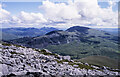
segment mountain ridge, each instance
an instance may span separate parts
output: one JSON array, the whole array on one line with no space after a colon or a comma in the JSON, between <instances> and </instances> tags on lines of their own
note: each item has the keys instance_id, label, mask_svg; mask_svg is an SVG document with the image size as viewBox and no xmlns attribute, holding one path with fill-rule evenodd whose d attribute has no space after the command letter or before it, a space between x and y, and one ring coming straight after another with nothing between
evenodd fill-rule
<instances>
[{"instance_id":1,"label":"mountain ridge","mask_svg":"<svg viewBox=\"0 0 120 77\"><path fill-rule=\"evenodd\" d=\"M36 28L32 27L34 28L30 27L32 28L25 28L22 27L18 28L1 28L1 32L4 33L2 35L4 36L0 38L2 38L2 40L6 40L6 41L9 40L20 38L27 37L34 37L41 36L51 31L58 30L58 29L52 27L48 27ZM8 37L13 37L14 35L14 38L8 38L7 40L7 36L8 34ZM6 33L6 36L3 35L5 35Z\"/></svg>"},{"instance_id":2,"label":"mountain ridge","mask_svg":"<svg viewBox=\"0 0 120 77\"><path fill-rule=\"evenodd\" d=\"M26 39L26 41L23 40L25 39L23 38L9 41L14 44L16 44L23 45L28 47L37 48L45 48L49 49L49 50L54 52L55 49L56 52L54 53L57 53L65 55L73 55L73 58L78 55L78 58L80 58L92 55L99 55L117 58L117 53L119 56L119 53L117 52L119 52L117 48L118 46L117 41L118 43L118 38L106 32L93 29L85 27L75 26L70 28L65 31L60 30L54 31L48 33L43 36L34 37L29 40L30 39ZM73 45L72 47L70 46ZM22 39L23 41L21 41ZM77 49L74 49L75 48ZM71 51L72 50L74 51ZM112 56L113 55L115 56Z\"/></svg>"}]
</instances>

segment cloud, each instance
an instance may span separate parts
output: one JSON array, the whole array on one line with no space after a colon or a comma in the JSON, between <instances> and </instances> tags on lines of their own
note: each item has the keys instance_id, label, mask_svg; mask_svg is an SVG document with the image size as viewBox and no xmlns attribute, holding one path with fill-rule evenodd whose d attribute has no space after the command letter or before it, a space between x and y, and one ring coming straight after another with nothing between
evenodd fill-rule
<instances>
[{"instance_id":1,"label":"cloud","mask_svg":"<svg viewBox=\"0 0 120 77\"><path fill-rule=\"evenodd\" d=\"M11 16L10 12L6 11L7 10L2 9L2 4L0 4L0 24L5 23L9 23L12 17Z\"/></svg>"},{"instance_id":2,"label":"cloud","mask_svg":"<svg viewBox=\"0 0 120 77\"><path fill-rule=\"evenodd\" d=\"M78 13L77 9L74 7L72 6L74 5L67 5L64 3L56 4L48 1L44 1L42 6L39 7L42 8L45 12L45 14L46 18L50 19L51 21L51 19L55 21L64 19L68 20L81 17Z\"/></svg>"},{"instance_id":3,"label":"cloud","mask_svg":"<svg viewBox=\"0 0 120 77\"><path fill-rule=\"evenodd\" d=\"M110 7L106 8L101 8L98 4L97 0L92 0L94 1L88 0L76 0L73 2L70 0L69 0L68 4L62 3L60 3L58 4L47 1L44 1L42 6L39 6L39 8L45 11L44 16L48 19L46 20L55 21L53 22L58 21L63 21L67 23L64 23L64 25L71 24L69 23L76 25L81 25L90 26L88 25L95 27L117 27L118 23L118 17L117 12L113 12L112 8L111 7L116 4L112 2L109 2ZM63 23L61 24L63 25Z\"/></svg>"},{"instance_id":4,"label":"cloud","mask_svg":"<svg viewBox=\"0 0 120 77\"><path fill-rule=\"evenodd\" d=\"M110 7L111 8L116 5L116 2L114 1L110 1L108 2Z\"/></svg>"},{"instance_id":5,"label":"cloud","mask_svg":"<svg viewBox=\"0 0 120 77\"><path fill-rule=\"evenodd\" d=\"M41 13L29 13L22 11L19 16L19 18L21 21L22 22L28 24L39 24L47 22L47 21Z\"/></svg>"},{"instance_id":6,"label":"cloud","mask_svg":"<svg viewBox=\"0 0 120 77\"><path fill-rule=\"evenodd\" d=\"M22 11L21 12L18 16L13 16L9 13L11 12L6 11L8 10L2 9L2 5L0 5L0 23L1 27L34 27L38 26L43 23L47 22L47 21L41 13L29 13Z\"/></svg>"},{"instance_id":7,"label":"cloud","mask_svg":"<svg viewBox=\"0 0 120 77\"><path fill-rule=\"evenodd\" d=\"M112 8L115 4L114 2L109 2L109 4L110 6L106 8L101 8L98 4L97 0L74 0L74 2L71 1L73 0L68 0L68 3L55 3L48 1L43 1L42 5L39 6L39 9L43 11L43 13L30 13L23 11L22 10L18 16L11 16L10 12L9 12L1 8L1 6L0 5L0 9L2 9L0 12L0 16L2 16L2 20L0 20L0 22L3 22L3 20L5 25L6 23L11 25L24 26L36 27L49 26L61 28L66 28L77 25L83 26L96 27L117 27L118 23L118 13L113 11Z\"/></svg>"}]
</instances>

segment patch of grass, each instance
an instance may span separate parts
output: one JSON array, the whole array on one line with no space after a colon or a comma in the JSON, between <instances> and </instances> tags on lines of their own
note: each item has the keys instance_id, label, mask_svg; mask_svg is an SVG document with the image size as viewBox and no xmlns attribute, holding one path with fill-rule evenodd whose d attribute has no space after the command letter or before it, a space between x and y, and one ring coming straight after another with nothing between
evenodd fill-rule
<instances>
[{"instance_id":1,"label":"patch of grass","mask_svg":"<svg viewBox=\"0 0 120 77\"><path fill-rule=\"evenodd\" d=\"M11 52L11 54L15 54L24 55L23 53Z\"/></svg>"},{"instance_id":2,"label":"patch of grass","mask_svg":"<svg viewBox=\"0 0 120 77\"><path fill-rule=\"evenodd\" d=\"M116 60L112 59L108 57L102 56L91 56L77 60L84 63L88 63L93 65L101 67L102 66L110 67L111 68L118 69L118 65L120 62L119 62Z\"/></svg>"},{"instance_id":3,"label":"patch of grass","mask_svg":"<svg viewBox=\"0 0 120 77\"><path fill-rule=\"evenodd\" d=\"M45 52L47 51L43 49L42 51L41 49L41 53L45 55L52 55L52 53Z\"/></svg>"},{"instance_id":4,"label":"patch of grass","mask_svg":"<svg viewBox=\"0 0 120 77\"><path fill-rule=\"evenodd\" d=\"M88 65L78 63L70 62L69 61L69 65L73 65L71 66L76 65L78 65L77 69L78 68L84 69L82 68L84 68L88 70L89 69L94 70L92 69L96 69Z\"/></svg>"},{"instance_id":5,"label":"patch of grass","mask_svg":"<svg viewBox=\"0 0 120 77\"><path fill-rule=\"evenodd\" d=\"M11 46L11 44L7 43L2 43L2 45L7 46Z\"/></svg>"},{"instance_id":6,"label":"patch of grass","mask_svg":"<svg viewBox=\"0 0 120 77\"><path fill-rule=\"evenodd\" d=\"M57 60L56 58L57 63L69 62L71 61L65 60Z\"/></svg>"},{"instance_id":7,"label":"patch of grass","mask_svg":"<svg viewBox=\"0 0 120 77\"><path fill-rule=\"evenodd\" d=\"M59 60L58 60L56 58L57 63L61 63L62 65L63 61Z\"/></svg>"},{"instance_id":8,"label":"patch of grass","mask_svg":"<svg viewBox=\"0 0 120 77\"><path fill-rule=\"evenodd\" d=\"M0 47L1 50L3 48L1 47Z\"/></svg>"},{"instance_id":9,"label":"patch of grass","mask_svg":"<svg viewBox=\"0 0 120 77\"><path fill-rule=\"evenodd\" d=\"M25 47L18 45L13 44L15 45L13 46L20 47L25 48Z\"/></svg>"},{"instance_id":10,"label":"patch of grass","mask_svg":"<svg viewBox=\"0 0 120 77\"><path fill-rule=\"evenodd\" d=\"M96 69L92 67L84 64L76 63L66 60L57 60L56 59L57 63L62 63L63 65L63 62L68 62L68 64L73 66L74 65L78 65L77 69L78 68L84 69L82 68L84 68L88 70L89 69L94 70L92 69Z\"/></svg>"},{"instance_id":11,"label":"patch of grass","mask_svg":"<svg viewBox=\"0 0 120 77\"><path fill-rule=\"evenodd\" d=\"M46 50L45 49L39 50L40 49L35 49L33 50L37 51L42 54L47 55L51 55L55 56L55 58L59 59L58 55L53 53L46 52Z\"/></svg>"},{"instance_id":12,"label":"patch of grass","mask_svg":"<svg viewBox=\"0 0 120 77\"><path fill-rule=\"evenodd\" d=\"M6 43L5 42L1 44L4 46L11 46L12 44ZM26 48L20 45L13 44L15 46L18 47Z\"/></svg>"},{"instance_id":13,"label":"patch of grass","mask_svg":"<svg viewBox=\"0 0 120 77\"><path fill-rule=\"evenodd\" d=\"M84 69L82 68L88 69L92 69L90 70L96 69L92 67L87 65L81 64L77 64L79 68Z\"/></svg>"}]
</instances>

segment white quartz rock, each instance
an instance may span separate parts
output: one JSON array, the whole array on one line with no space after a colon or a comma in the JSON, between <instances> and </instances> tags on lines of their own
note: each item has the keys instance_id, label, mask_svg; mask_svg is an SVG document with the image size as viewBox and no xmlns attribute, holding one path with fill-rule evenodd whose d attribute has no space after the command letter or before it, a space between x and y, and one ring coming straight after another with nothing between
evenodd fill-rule
<instances>
[{"instance_id":1,"label":"white quartz rock","mask_svg":"<svg viewBox=\"0 0 120 77\"><path fill-rule=\"evenodd\" d=\"M2 73L4 75L8 75L9 73L8 66L5 64L0 64L0 73Z\"/></svg>"}]
</instances>

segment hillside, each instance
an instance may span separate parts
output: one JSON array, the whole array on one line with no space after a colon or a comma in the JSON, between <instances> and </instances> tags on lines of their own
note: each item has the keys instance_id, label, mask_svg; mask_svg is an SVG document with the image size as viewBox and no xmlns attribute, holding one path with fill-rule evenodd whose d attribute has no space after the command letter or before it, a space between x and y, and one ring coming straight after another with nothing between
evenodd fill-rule
<instances>
[{"instance_id":1,"label":"hillside","mask_svg":"<svg viewBox=\"0 0 120 77\"><path fill-rule=\"evenodd\" d=\"M1 30L3 34L3 36L2 40L10 40L19 38L28 37L32 37L41 36L51 31L58 30L58 29L50 27L36 28L24 28L20 27L22 28L2 28ZM9 37L9 38L8 39L8 37ZM12 39L12 37L13 37L13 38Z\"/></svg>"},{"instance_id":2,"label":"hillside","mask_svg":"<svg viewBox=\"0 0 120 77\"><path fill-rule=\"evenodd\" d=\"M51 51L51 52L56 53L63 55L70 55L72 58L77 59L83 58L88 56L97 55L110 57L116 59L118 59L120 54L118 50L118 37L116 36L114 36L106 32L93 29L86 27L75 26L70 28L65 31L60 30L54 31L52 31L43 36L40 36L32 38L23 38L9 41L12 42L10 43L21 45L28 46L26 47L38 48L43 49L41 48L46 48Z\"/></svg>"},{"instance_id":3,"label":"hillside","mask_svg":"<svg viewBox=\"0 0 120 77\"><path fill-rule=\"evenodd\" d=\"M9 40L14 39L18 39L19 37L13 34L5 33L1 31L0 32L0 40Z\"/></svg>"},{"instance_id":4,"label":"hillside","mask_svg":"<svg viewBox=\"0 0 120 77\"><path fill-rule=\"evenodd\" d=\"M0 43L0 51L1 55L0 58L1 58L0 62L0 66L3 66L1 67L0 68L0 76L7 77L19 77L17 76L24 77L47 77L45 76L54 77L52 76L56 77L60 76L60 77L64 75L66 76L70 76L71 77L76 75L83 76L90 76L88 75L97 76L106 76L115 75L115 76L119 75L118 71L120 70L116 69L113 69L108 67L102 66L102 69L101 67L88 64L89 63L76 62L73 60L71 60L70 56L61 56L57 54L54 54L49 51L45 49L41 50L39 49L27 48L22 46L9 44L7 43L2 43L4 42Z\"/></svg>"},{"instance_id":5,"label":"hillside","mask_svg":"<svg viewBox=\"0 0 120 77\"><path fill-rule=\"evenodd\" d=\"M96 28L96 29L105 31L110 33L114 35L118 35L118 34L120 30L120 28Z\"/></svg>"},{"instance_id":6,"label":"hillside","mask_svg":"<svg viewBox=\"0 0 120 77\"><path fill-rule=\"evenodd\" d=\"M83 58L79 60L76 61L80 61L84 63L88 63L93 65L104 66L110 67L113 68L120 68L119 66L120 62L119 62L116 60L112 59L108 57L102 56L88 56L90 57Z\"/></svg>"}]
</instances>

